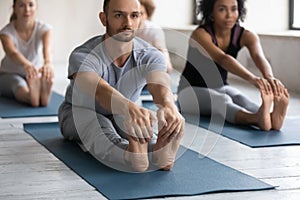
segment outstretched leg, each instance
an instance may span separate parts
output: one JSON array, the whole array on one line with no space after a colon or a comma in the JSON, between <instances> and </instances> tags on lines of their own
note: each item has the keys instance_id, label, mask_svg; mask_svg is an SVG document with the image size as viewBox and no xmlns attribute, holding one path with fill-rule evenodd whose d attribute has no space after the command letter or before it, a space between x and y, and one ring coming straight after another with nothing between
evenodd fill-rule
<instances>
[{"instance_id":1,"label":"outstretched leg","mask_svg":"<svg viewBox=\"0 0 300 200\"><path fill-rule=\"evenodd\" d=\"M28 78L27 81L28 87L21 87L17 88L15 95L16 99L21 102L23 102L29 104L34 107L38 107L39 105L40 86L40 83L38 78Z\"/></svg>"},{"instance_id":2,"label":"outstretched leg","mask_svg":"<svg viewBox=\"0 0 300 200\"><path fill-rule=\"evenodd\" d=\"M158 135L157 143L154 145L153 152L154 160L158 168L164 170L171 170L172 166L173 167L178 149L180 145L180 142L182 138L183 134L178 134L177 136L169 138L165 136Z\"/></svg>"},{"instance_id":3,"label":"outstretched leg","mask_svg":"<svg viewBox=\"0 0 300 200\"><path fill-rule=\"evenodd\" d=\"M272 129L277 130L279 130L282 126L286 115L287 109L289 102L289 95L286 89L282 86L279 90L279 94L275 96L274 95L274 99L273 112L271 113Z\"/></svg>"},{"instance_id":4,"label":"outstretched leg","mask_svg":"<svg viewBox=\"0 0 300 200\"><path fill-rule=\"evenodd\" d=\"M255 113L250 113L246 111L242 110L238 111L236 115L236 123L239 124L250 125L254 125L258 127L263 130L268 131L272 128L270 112L271 107L273 100L273 94L271 91L261 90L262 105L260 106L259 110Z\"/></svg>"},{"instance_id":5,"label":"outstretched leg","mask_svg":"<svg viewBox=\"0 0 300 200\"><path fill-rule=\"evenodd\" d=\"M40 93L40 100L41 106L47 106L49 102L51 95L51 91L53 83L53 80L52 79L48 80L42 77L40 79L41 88Z\"/></svg>"},{"instance_id":6,"label":"outstretched leg","mask_svg":"<svg viewBox=\"0 0 300 200\"><path fill-rule=\"evenodd\" d=\"M144 143L143 144L134 138L132 136L128 135L128 139L129 143L127 150L125 152L125 158L126 162L130 163L131 166L134 171L139 172L144 172L148 169L149 165L148 152L148 142Z\"/></svg>"}]
</instances>

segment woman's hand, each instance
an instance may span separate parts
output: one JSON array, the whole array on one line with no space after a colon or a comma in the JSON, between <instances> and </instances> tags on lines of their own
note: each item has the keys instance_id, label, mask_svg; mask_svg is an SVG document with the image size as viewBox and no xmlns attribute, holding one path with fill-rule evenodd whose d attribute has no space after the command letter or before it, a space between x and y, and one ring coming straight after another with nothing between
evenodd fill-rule
<instances>
[{"instance_id":1,"label":"woman's hand","mask_svg":"<svg viewBox=\"0 0 300 200\"><path fill-rule=\"evenodd\" d=\"M274 95L277 96L282 93L281 92L280 90L283 88L285 88L285 87L280 80L274 77L269 77L265 79L268 81L272 88Z\"/></svg>"},{"instance_id":2,"label":"woman's hand","mask_svg":"<svg viewBox=\"0 0 300 200\"><path fill-rule=\"evenodd\" d=\"M273 93L272 87L268 80L264 78L260 77L256 77L250 81L252 84L260 90L271 92Z\"/></svg>"},{"instance_id":3,"label":"woman's hand","mask_svg":"<svg viewBox=\"0 0 300 200\"><path fill-rule=\"evenodd\" d=\"M46 64L41 68L40 68L38 72L41 73L42 78L43 78L49 81L52 79L53 79L54 75L54 71L52 66L50 64Z\"/></svg>"},{"instance_id":4,"label":"woman's hand","mask_svg":"<svg viewBox=\"0 0 300 200\"><path fill-rule=\"evenodd\" d=\"M31 64L26 64L24 67L26 75L26 78L29 79L37 78L38 76L38 70L36 70L36 68Z\"/></svg>"}]
</instances>

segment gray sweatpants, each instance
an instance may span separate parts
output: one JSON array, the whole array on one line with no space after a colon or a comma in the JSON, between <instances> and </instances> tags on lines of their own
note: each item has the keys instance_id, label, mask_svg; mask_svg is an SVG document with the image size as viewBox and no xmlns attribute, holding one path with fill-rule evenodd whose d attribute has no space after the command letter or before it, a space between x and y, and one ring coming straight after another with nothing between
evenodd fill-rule
<instances>
[{"instance_id":1,"label":"gray sweatpants","mask_svg":"<svg viewBox=\"0 0 300 200\"><path fill-rule=\"evenodd\" d=\"M93 155L97 159L108 166L119 170L128 171L128 165L124 159L124 153L129 143L126 137L125 130L123 124L123 118L119 116L105 116L94 111L89 109L79 107L63 102L59 109L59 122L61 131L63 135L66 139L75 141L82 144L89 153ZM157 137L155 135L149 145L149 152L151 149L156 142Z\"/></svg>"},{"instance_id":2,"label":"gray sweatpants","mask_svg":"<svg viewBox=\"0 0 300 200\"><path fill-rule=\"evenodd\" d=\"M16 90L20 87L27 87L27 83L24 77L21 76L17 74L9 73L0 73L0 95L11 98L14 98Z\"/></svg>"},{"instance_id":3,"label":"gray sweatpants","mask_svg":"<svg viewBox=\"0 0 300 200\"><path fill-rule=\"evenodd\" d=\"M235 123L236 113L240 110L246 110L253 113L258 112L259 106L244 95L238 90L230 86L227 85L220 88L214 89L205 88L201 87L188 87L179 92L178 97L178 102L182 113L207 115L216 114L222 117L227 121L231 123Z\"/></svg>"}]
</instances>

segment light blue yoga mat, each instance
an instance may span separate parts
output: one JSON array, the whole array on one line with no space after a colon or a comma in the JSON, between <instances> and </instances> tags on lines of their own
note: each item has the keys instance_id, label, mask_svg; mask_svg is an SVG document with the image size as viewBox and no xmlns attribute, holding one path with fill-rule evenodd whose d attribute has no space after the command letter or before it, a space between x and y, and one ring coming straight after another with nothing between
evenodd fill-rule
<instances>
[{"instance_id":1,"label":"light blue yoga mat","mask_svg":"<svg viewBox=\"0 0 300 200\"><path fill-rule=\"evenodd\" d=\"M145 173L128 173L117 171L107 167L94 158L88 153L84 153L76 143L64 140L60 132L58 123L32 123L30 124L24 124L24 130L28 133L58 158L62 161L96 189L109 199L135 199L174 196L191 195L195 195L215 192L236 191L250 191L257 190L274 189L274 187L255 178L228 167L208 158L201 157L195 152L187 149L184 154L175 163L174 168L170 171L156 171Z\"/></svg>"},{"instance_id":2,"label":"light blue yoga mat","mask_svg":"<svg viewBox=\"0 0 300 200\"><path fill-rule=\"evenodd\" d=\"M56 116L58 113L58 109L64 98L63 96L55 92L52 92L51 100L50 101L47 107L39 107L35 108L28 105L17 102L16 100L3 97L0 96L0 117L3 118L33 117L52 116Z\"/></svg>"},{"instance_id":3,"label":"light blue yoga mat","mask_svg":"<svg viewBox=\"0 0 300 200\"><path fill-rule=\"evenodd\" d=\"M272 131L263 131L251 126L244 126L232 124L225 122L223 127L220 132L216 132L228 138L254 148L261 147L268 147L288 145L300 145L300 139L299 118L291 119L287 117L282 128L280 131L270 130ZM203 116L199 117L194 115L184 115L187 122L197 125L203 128L208 129L210 124L210 118ZM142 105L147 108L153 110L157 109L154 103L150 100L142 101ZM215 132L217 131L211 130Z\"/></svg>"}]
</instances>

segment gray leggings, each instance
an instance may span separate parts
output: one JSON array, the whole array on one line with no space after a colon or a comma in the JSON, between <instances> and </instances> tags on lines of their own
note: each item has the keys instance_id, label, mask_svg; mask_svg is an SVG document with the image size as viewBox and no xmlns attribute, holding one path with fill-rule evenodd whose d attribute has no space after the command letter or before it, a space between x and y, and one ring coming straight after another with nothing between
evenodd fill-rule
<instances>
[{"instance_id":1,"label":"gray leggings","mask_svg":"<svg viewBox=\"0 0 300 200\"><path fill-rule=\"evenodd\" d=\"M240 91L230 86L227 85L220 88L214 89L205 88L201 87L188 87L180 91L178 95L178 102L180 106L180 109L183 114L198 114L210 116L212 113L223 117L227 121L231 123L235 123L235 117L237 112L241 110L246 110L253 113L258 112L259 106L253 102L247 97L243 95Z\"/></svg>"},{"instance_id":2,"label":"gray leggings","mask_svg":"<svg viewBox=\"0 0 300 200\"><path fill-rule=\"evenodd\" d=\"M0 95L7 97L14 98L15 96L16 90L20 87L27 87L27 83L24 77L21 76L17 74L7 73L0 73Z\"/></svg>"},{"instance_id":3,"label":"gray leggings","mask_svg":"<svg viewBox=\"0 0 300 200\"><path fill-rule=\"evenodd\" d=\"M113 168L126 171L129 170L127 164L124 159L124 153L127 148L129 143L126 137L123 125L123 119L119 116L105 116L98 113L92 110L75 106L74 106L65 102L59 107L59 122L62 134L66 139L75 141L81 143L89 153L90 153L97 159L103 163ZM155 135L149 145L149 152L151 149L156 142L157 137Z\"/></svg>"}]
</instances>

